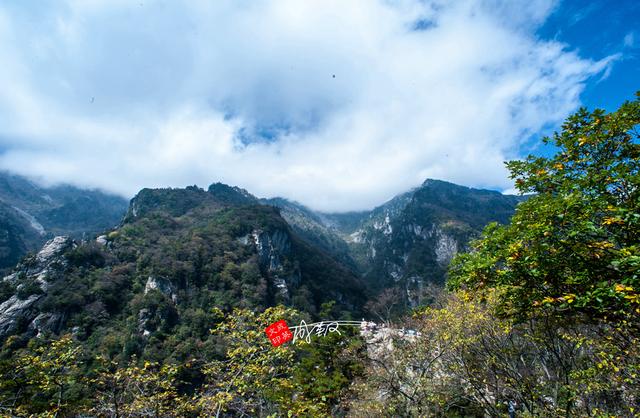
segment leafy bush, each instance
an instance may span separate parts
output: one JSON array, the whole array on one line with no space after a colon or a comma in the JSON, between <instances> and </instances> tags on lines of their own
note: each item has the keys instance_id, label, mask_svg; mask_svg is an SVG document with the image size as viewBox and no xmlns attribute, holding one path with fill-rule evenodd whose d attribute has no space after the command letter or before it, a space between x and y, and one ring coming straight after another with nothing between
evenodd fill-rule
<instances>
[{"instance_id":1,"label":"leafy bush","mask_svg":"<svg viewBox=\"0 0 640 418\"><path fill-rule=\"evenodd\" d=\"M33 279L29 279L24 281L17 286L17 290L16 294L19 299L24 300L28 299L31 295L39 295L44 293L41 288L39 284Z\"/></svg>"},{"instance_id":2,"label":"leafy bush","mask_svg":"<svg viewBox=\"0 0 640 418\"><path fill-rule=\"evenodd\" d=\"M100 246L95 243L90 243L88 244L81 245L66 253L66 257L73 266L80 267L80 266L87 267L102 267L106 264L105 255Z\"/></svg>"},{"instance_id":3,"label":"leafy bush","mask_svg":"<svg viewBox=\"0 0 640 418\"><path fill-rule=\"evenodd\" d=\"M0 304L10 298L15 292L15 286L9 282L0 279Z\"/></svg>"}]
</instances>

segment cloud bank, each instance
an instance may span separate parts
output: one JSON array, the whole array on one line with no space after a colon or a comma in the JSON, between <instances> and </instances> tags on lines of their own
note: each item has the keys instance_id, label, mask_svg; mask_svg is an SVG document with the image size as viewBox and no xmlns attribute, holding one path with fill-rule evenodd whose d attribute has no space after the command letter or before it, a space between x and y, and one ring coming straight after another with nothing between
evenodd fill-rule
<instances>
[{"instance_id":1,"label":"cloud bank","mask_svg":"<svg viewBox=\"0 0 640 418\"><path fill-rule=\"evenodd\" d=\"M260 196L283 196L327 212L369 208L431 177L471 186L508 189L512 186L502 162L519 156L527 138L563 120L577 105L586 80L602 73L613 60L589 61L557 42L536 38L536 29L554 9L553 0L510 1L483 0L431 1L405 0L333 1L193 1L183 5L160 1L77 1L0 5L0 167L51 183L66 182L131 196L143 187L176 187L220 181L243 187Z\"/></svg>"}]
</instances>

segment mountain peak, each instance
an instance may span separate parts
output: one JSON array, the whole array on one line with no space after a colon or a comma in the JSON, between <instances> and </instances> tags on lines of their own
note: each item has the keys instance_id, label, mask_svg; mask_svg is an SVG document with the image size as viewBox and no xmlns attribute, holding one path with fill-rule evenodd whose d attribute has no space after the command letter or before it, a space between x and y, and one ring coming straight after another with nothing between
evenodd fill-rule
<instances>
[{"instance_id":1,"label":"mountain peak","mask_svg":"<svg viewBox=\"0 0 640 418\"><path fill-rule=\"evenodd\" d=\"M426 179L419 188L415 189L415 192L420 193L428 192L431 193L451 195L451 194L463 196L463 195L472 196L480 195L485 196L489 195L493 196L498 195L502 195L502 193L496 190L485 189L481 188L476 188L460 185L446 181L433 179Z\"/></svg>"},{"instance_id":2,"label":"mountain peak","mask_svg":"<svg viewBox=\"0 0 640 418\"><path fill-rule=\"evenodd\" d=\"M423 188L425 186L441 184L454 185L456 184L449 182L443 180L428 178L424 180L424 181L422 184Z\"/></svg>"},{"instance_id":3,"label":"mountain peak","mask_svg":"<svg viewBox=\"0 0 640 418\"><path fill-rule=\"evenodd\" d=\"M158 188L154 189L148 188L142 189L131 201L125 221L156 211L162 211L174 216L180 216L205 203L219 207L258 204L258 199L245 190L220 183L211 184L207 191L194 185L183 188Z\"/></svg>"},{"instance_id":4,"label":"mountain peak","mask_svg":"<svg viewBox=\"0 0 640 418\"><path fill-rule=\"evenodd\" d=\"M427 188L449 189L466 190L485 190L483 189L476 189L446 181L442 180L427 178L418 189Z\"/></svg>"},{"instance_id":5,"label":"mountain peak","mask_svg":"<svg viewBox=\"0 0 640 418\"><path fill-rule=\"evenodd\" d=\"M246 190L235 186L230 186L223 183L217 182L210 185L207 191L212 195L221 203L236 205L241 204L258 204L258 199Z\"/></svg>"},{"instance_id":6,"label":"mountain peak","mask_svg":"<svg viewBox=\"0 0 640 418\"><path fill-rule=\"evenodd\" d=\"M178 188L159 188L155 189L147 188L143 189L131 200L128 212L125 218L125 222L138 217L143 216L148 213L158 211L165 211L173 216L179 216L199 205L209 197L205 191L196 187L191 186L184 189Z\"/></svg>"}]
</instances>

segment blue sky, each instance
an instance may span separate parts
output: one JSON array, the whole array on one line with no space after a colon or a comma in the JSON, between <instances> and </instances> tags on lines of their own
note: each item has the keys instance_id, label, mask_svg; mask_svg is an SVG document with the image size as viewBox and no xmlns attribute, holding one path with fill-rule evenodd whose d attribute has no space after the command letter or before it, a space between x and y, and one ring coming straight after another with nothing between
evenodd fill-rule
<instances>
[{"instance_id":1,"label":"blue sky","mask_svg":"<svg viewBox=\"0 0 640 418\"><path fill-rule=\"evenodd\" d=\"M581 105L590 109L601 108L607 111L614 111L626 100L633 100L635 92L640 89L640 2L635 0L618 0L614 1L600 0L565 0L557 3L551 13L537 31L537 36L543 39L562 42L585 58L596 60L606 56L615 56L614 62L601 75L587 79L580 95ZM539 138L558 128L558 124L550 124L548 128L532 136L528 145L521 149L523 154L528 152L548 156L555 152L555 147L540 143Z\"/></svg>"},{"instance_id":2,"label":"blue sky","mask_svg":"<svg viewBox=\"0 0 640 418\"><path fill-rule=\"evenodd\" d=\"M142 187L179 187L220 181L240 186L260 196L283 196L327 212L369 208L432 177L466 185L507 191L513 188L502 161L534 153L552 152L538 147L538 138L556 128L567 115L582 105L613 110L625 99L631 99L638 87L640 34L638 1L474 0L364 0L192 1L182 4L159 0L54 0L11 2L0 7L0 167L48 183L68 182L83 187L97 187L130 197Z\"/></svg>"},{"instance_id":3,"label":"blue sky","mask_svg":"<svg viewBox=\"0 0 640 418\"><path fill-rule=\"evenodd\" d=\"M608 111L613 111L626 100L632 100L636 91L640 90L640 0L599 0L587 1L573 0L559 3L556 9L538 31L539 36L545 39L556 39L579 51L580 55L587 58L595 59L614 54L620 54L605 78L595 78L588 81L581 96L582 103L589 108L602 108Z\"/></svg>"}]
</instances>

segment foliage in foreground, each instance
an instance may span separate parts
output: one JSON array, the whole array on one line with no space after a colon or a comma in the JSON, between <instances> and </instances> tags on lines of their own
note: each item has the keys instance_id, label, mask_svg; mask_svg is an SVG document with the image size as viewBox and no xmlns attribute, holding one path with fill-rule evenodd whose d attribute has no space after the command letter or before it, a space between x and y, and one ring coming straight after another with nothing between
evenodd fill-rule
<instances>
[{"instance_id":1,"label":"foliage in foreground","mask_svg":"<svg viewBox=\"0 0 640 418\"><path fill-rule=\"evenodd\" d=\"M501 307L504 315L525 318L543 311L563 315L584 314L591 318L620 318L631 312L640 313L640 151L640 95L637 101L624 103L619 110L608 114L601 110L592 112L582 109L566 121L561 132L554 135L553 142L559 151L551 158L530 156L524 161L513 161L507 164L520 192L536 194L518 206L510 224L504 226L490 225L473 245L474 251L457 257L451 264L449 287L477 290L496 287L502 290Z\"/></svg>"},{"instance_id":2,"label":"foliage in foreground","mask_svg":"<svg viewBox=\"0 0 640 418\"><path fill-rule=\"evenodd\" d=\"M334 334L317 343L309 344L302 341L273 348L263 332L266 326L281 319L293 320L302 318L297 311L279 306L258 313L245 309L237 309L228 315L215 311L222 321L211 330L224 348L219 359L197 359L184 363L157 363L133 359L124 365L102 356L94 357L83 352L82 345L68 335L52 342L18 351L12 359L0 362L0 414L8 416L75 416L81 414L104 417L275 416L326 416L336 409L350 382L363 372L357 360L361 345L360 340L352 336Z\"/></svg>"},{"instance_id":3,"label":"foliage in foreground","mask_svg":"<svg viewBox=\"0 0 640 418\"><path fill-rule=\"evenodd\" d=\"M351 405L351 411L359 411L356 416L506 416L508 401L516 401L522 416L631 416L640 409L640 340L629 328L629 323L574 326L551 316L524 322L517 322L494 315L501 296L497 291L490 291L482 301L465 292L452 293L444 297L439 308L427 308L414 315L411 326L420 333L415 338L393 337L394 350L376 350L364 378L357 383L358 397Z\"/></svg>"}]
</instances>

